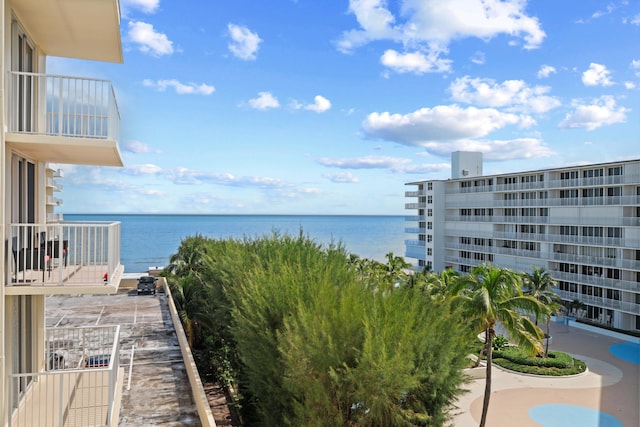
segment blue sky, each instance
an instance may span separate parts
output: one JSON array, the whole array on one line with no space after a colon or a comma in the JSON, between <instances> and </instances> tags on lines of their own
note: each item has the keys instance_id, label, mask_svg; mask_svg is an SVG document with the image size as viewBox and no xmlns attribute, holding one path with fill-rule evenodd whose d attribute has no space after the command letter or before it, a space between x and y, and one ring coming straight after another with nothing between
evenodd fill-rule
<instances>
[{"instance_id":1,"label":"blue sky","mask_svg":"<svg viewBox=\"0 0 640 427\"><path fill-rule=\"evenodd\" d=\"M62 213L341 214L404 214L406 181L450 178L450 153L459 149L484 152L484 172L489 174L640 157L640 2L583 0L541 1L509 0L191 0L121 0L124 65L54 58L48 58L48 73L109 79L113 82L121 115L120 147L126 167L120 168L59 165L65 173Z\"/></svg>"}]
</instances>

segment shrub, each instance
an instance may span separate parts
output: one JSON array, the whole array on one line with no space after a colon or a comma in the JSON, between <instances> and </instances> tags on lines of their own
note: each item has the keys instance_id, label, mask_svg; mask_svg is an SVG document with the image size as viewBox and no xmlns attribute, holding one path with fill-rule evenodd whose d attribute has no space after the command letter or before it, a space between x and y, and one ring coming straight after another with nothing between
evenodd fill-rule
<instances>
[{"instance_id":1,"label":"shrub","mask_svg":"<svg viewBox=\"0 0 640 427\"><path fill-rule=\"evenodd\" d=\"M492 347L494 351L498 351L503 349L509 345L509 343L507 339L502 335L496 335L493 340Z\"/></svg>"},{"instance_id":2,"label":"shrub","mask_svg":"<svg viewBox=\"0 0 640 427\"><path fill-rule=\"evenodd\" d=\"M531 374L540 375L561 376L578 374L586 371L586 364L579 360L573 358L569 355L565 353L555 351L549 352L549 357L546 358L528 355L516 347L510 347L496 352L494 356L493 362L500 366L514 371Z\"/></svg>"}]
</instances>

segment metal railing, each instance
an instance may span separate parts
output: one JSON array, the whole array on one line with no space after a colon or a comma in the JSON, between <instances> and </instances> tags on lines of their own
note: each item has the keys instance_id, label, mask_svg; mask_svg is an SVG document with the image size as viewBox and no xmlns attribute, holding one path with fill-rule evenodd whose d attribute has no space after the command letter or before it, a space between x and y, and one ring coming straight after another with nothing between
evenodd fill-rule
<instances>
[{"instance_id":1,"label":"metal railing","mask_svg":"<svg viewBox=\"0 0 640 427\"><path fill-rule=\"evenodd\" d=\"M9 115L8 132L25 133L56 136L118 140L120 117L113 88L111 82L103 80L13 71L9 72Z\"/></svg>"},{"instance_id":2,"label":"metal railing","mask_svg":"<svg viewBox=\"0 0 640 427\"><path fill-rule=\"evenodd\" d=\"M52 286L69 285L87 285L110 284L114 273L120 264L120 222L93 222L89 223L71 222L42 224L11 224L8 228L8 248L5 261L7 276L4 281L10 286L21 285L35 286L44 285Z\"/></svg>"},{"instance_id":3,"label":"metal railing","mask_svg":"<svg viewBox=\"0 0 640 427\"><path fill-rule=\"evenodd\" d=\"M560 297L566 300L578 300L583 303L595 306L622 311L634 314L640 314L640 304L606 298L569 291L558 290L556 291L560 296Z\"/></svg>"},{"instance_id":4,"label":"metal railing","mask_svg":"<svg viewBox=\"0 0 640 427\"><path fill-rule=\"evenodd\" d=\"M25 427L29 426L56 427L110 426L113 416L118 374L120 366L120 326L102 326L81 328L51 328L46 330L45 348L47 357L45 370L40 372L9 374L9 401L12 411L8 424L9 427Z\"/></svg>"}]
</instances>

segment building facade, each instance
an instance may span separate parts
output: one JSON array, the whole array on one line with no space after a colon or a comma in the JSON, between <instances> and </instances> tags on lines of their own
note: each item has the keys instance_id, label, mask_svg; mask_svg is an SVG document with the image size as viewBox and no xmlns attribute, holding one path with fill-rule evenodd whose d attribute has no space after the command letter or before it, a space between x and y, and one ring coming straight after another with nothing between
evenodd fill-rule
<instances>
[{"instance_id":1,"label":"building facade","mask_svg":"<svg viewBox=\"0 0 640 427\"><path fill-rule=\"evenodd\" d=\"M406 257L416 259L416 270L431 269L438 272L449 267L463 274L478 264L486 263L530 273L533 265L544 269L557 281L557 292L564 301L575 302L573 314L593 322L625 330L640 330L640 160L633 160L495 175L482 175L482 166L473 167L478 153L457 152L452 155L459 158L451 164L464 165L465 174L452 168L452 179L418 181L405 184L414 188L404 194L413 200L404 207L417 213L406 218L410 224L405 231L414 237L405 241Z\"/></svg>"},{"instance_id":2,"label":"building facade","mask_svg":"<svg viewBox=\"0 0 640 427\"><path fill-rule=\"evenodd\" d=\"M124 270L120 262L120 229L118 223L65 223L56 209L63 201L56 196L62 188L58 180L60 173L51 164L123 166L118 144L119 115L112 85L107 81L83 77L46 74L46 56L52 56L121 63L123 59L120 32L120 13L118 0L0 0L0 28L2 52L0 56L0 164L1 236L0 260L0 425L19 426L47 426L116 425L118 421L118 392L121 388L122 371L118 362L119 328L47 328L45 316L46 294L106 294L116 292Z\"/></svg>"}]
</instances>

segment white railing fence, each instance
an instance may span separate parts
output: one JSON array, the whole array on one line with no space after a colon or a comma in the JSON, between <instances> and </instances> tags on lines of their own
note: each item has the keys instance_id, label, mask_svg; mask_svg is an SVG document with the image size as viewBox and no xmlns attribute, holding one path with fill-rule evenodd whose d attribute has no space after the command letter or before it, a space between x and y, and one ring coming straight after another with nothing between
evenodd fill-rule
<instances>
[{"instance_id":1,"label":"white railing fence","mask_svg":"<svg viewBox=\"0 0 640 427\"><path fill-rule=\"evenodd\" d=\"M108 81L104 80L11 71L9 75L10 98L8 132L41 134L55 136L78 137L116 140L119 135L120 116L112 84Z\"/></svg>"},{"instance_id":2,"label":"white railing fence","mask_svg":"<svg viewBox=\"0 0 640 427\"><path fill-rule=\"evenodd\" d=\"M9 420L9 427L60 427L109 426L113 415L119 366L120 339L120 325L82 328L51 328L46 331L46 346L48 358L45 370L37 373L9 374L9 401L13 412Z\"/></svg>"},{"instance_id":3,"label":"white railing fence","mask_svg":"<svg viewBox=\"0 0 640 427\"><path fill-rule=\"evenodd\" d=\"M43 224L11 224L7 233L8 245L6 264L7 277L5 282L11 285L60 285L73 284L82 285L109 284L120 263L120 222L97 222L91 223L62 222Z\"/></svg>"}]
</instances>

